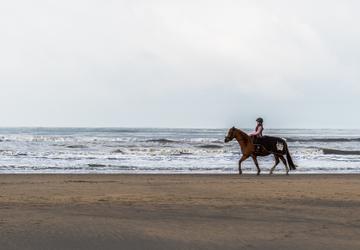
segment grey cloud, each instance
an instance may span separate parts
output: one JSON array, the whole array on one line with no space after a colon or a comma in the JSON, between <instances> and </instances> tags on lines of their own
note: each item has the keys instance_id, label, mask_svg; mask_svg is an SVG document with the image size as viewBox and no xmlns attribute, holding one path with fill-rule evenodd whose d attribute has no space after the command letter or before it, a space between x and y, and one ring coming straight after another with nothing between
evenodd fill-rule
<instances>
[{"instance_id":1,"label":"grey cloud","mask_svg":"<svg viewBox=\"0 0 360 250\"><path fill-rule=\"evenodd\" d=\"M0 82L2 89L0 96L0 111L3 117L2 126L135 126L224 127L234 124L245 127L253 126L253 119L260 115L266 117L267 125L273 127L359 127L360 119L353 116L359 103L359 48L360 36L357 26L360 18L355 11L360 8L358 1L151 1L17 1L2 4L0 11L0 29L1 33L0 54Z\"/></svg>"}]
</instances>

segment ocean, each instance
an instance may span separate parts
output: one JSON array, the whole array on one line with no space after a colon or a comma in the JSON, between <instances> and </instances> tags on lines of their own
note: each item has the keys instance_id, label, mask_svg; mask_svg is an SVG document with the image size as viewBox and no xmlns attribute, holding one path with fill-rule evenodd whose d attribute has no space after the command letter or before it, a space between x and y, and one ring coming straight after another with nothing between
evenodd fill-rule
<instances>
[{"instance_id":1,"label":"ocean","mask_svg":"<svg viewBox=\"0 0 360 250\"><path fill-rule=\"evenodd\" d=\"M0 173L4 174L17 173L147 173L155 174L160 173L195 173L208 174L217 173L224 174L237 173L240 151L239 146L235 140L225 145L223 141L228 129L174 129L152 128L0 128ZM290 173L360 173L360 130L312 129L266 129L264 134L282 137L287 140L292 157L298 169ZM266 174L273 165L274 161L272 156L258 158L262 173ZM256 173L256 168L253 161L249 159L243 163L243 173ZM285 174L284 167L281 162L273 173ZM248 132L251 130L243 129Z\"/></svg>"}]
</instances>

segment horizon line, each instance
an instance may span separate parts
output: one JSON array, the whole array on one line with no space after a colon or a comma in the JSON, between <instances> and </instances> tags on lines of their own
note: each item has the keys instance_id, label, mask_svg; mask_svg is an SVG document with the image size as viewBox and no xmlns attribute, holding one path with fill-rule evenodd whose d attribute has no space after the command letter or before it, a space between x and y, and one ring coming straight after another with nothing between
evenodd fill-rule
<instances>
[{"instance_id":1,"label":"horizon line","mask_svg":"<svg viewBox=\"0 0 360 250\"><path fill-rule=\"evenodd\" d=\"M35 129L50 128L57 129L55 128L62 129L69 129L73 128L84 129L90 128L95 129L214 129L212 130L221 129L227 129L230 127L181 127L151 126L55 126L52 125L48 126L0 126L0 129L16 128L20 129L22 128ZM322 128L318 127L297 127L299 128L293 127L266 127L266 129L273 129L296 130L315 130L313 129L320 130L360 130L360 128L347 128L325 127ZM251 127L241 127L242 129L254 129ZM234 127L239 128L241 128L237 126L236 126Z\"/></svg>"}]
</instances>

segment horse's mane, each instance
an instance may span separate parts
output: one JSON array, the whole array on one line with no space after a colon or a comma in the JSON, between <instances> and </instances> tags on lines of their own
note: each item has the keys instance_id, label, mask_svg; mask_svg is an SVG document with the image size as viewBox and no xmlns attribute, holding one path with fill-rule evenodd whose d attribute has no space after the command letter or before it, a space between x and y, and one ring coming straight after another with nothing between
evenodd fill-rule
<instances>
[{"instance_id":1,"label":"horse's mane","mask_svg":"<svg viewBox=\"0 0 360 250\"><path fill-rule=\"evenodd\" d=\"M247 144L250 140L250 136L248 134L237 128L234 129L239 132L242 136L243 141Z\"/></svg>"}]
</instances>

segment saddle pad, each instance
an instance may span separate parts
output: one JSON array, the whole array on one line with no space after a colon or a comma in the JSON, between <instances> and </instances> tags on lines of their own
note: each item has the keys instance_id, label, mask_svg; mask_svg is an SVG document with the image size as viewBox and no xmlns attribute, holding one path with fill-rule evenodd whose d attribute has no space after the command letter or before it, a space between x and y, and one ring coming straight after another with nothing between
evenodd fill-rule
<instances>
[{"instance_id":1,"label":"saddle pad","mask_svg":"<svg viewBox=\"0 0 360 250\"><path fill-rule=\"evenodd\" d=\"M266 136L264 136L260 138L257 138L256 143L265 147L265 149L271 152L284 152L285 148L285 143L283 139L276 137Z\"/></svg>"}]
</instances>

